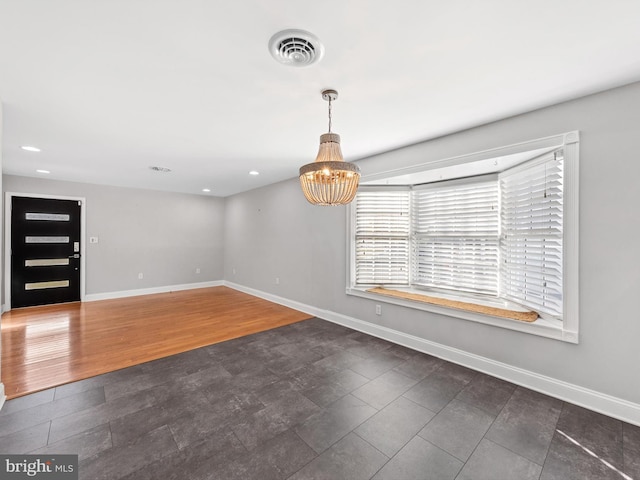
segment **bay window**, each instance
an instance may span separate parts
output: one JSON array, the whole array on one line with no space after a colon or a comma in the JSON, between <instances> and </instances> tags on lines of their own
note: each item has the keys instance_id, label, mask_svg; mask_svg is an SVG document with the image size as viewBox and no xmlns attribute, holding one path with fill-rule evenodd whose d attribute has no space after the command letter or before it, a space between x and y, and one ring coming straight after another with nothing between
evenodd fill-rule
<instances>
[{"instance_id":1,"label":"bay window","mask_svg":"<svg viewBox=\"0 0 640 480\"><path fill-rule=\"evenodd\" d=\"M521 151L504 155L499 150L466 157L454 166L448 179L444 168L438 168L436 180L407 184L407 179L426 179L423 171L415 171L378 181L364 182L351 208L350 237L351 264L347 293L478 321L514 329L577 342L577 252L565 258L565 245L577 245L577 132L557 137L552 137L520 146ZM492 305L536 312L540 318L531 325L474 313L468 313L378 296L381 288L411 293L406 298L414 299L420 294L459 300L461 305ZM570 180L569 202L565 201L567 174ZM462 170L472 174L460 178L460 165L468 167ZM568 237L565 231L566 219L571 221ZM538 148L545 141L554 145ZM505 147L511 153L514 147ZM566 264L570 266L567 277Z\"/></svg>"}]
</instances>

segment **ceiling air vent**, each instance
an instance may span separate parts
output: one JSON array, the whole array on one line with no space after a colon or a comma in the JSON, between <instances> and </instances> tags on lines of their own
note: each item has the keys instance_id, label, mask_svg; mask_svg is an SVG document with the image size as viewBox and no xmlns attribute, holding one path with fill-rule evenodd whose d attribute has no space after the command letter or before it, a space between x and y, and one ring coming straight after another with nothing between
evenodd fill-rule
<instances>
[{"instance_id":1,"label":"ceiling air vent","mask_svg":"<svg viewBox=\"0 0 640 480\"><path fill-rule=\"evenodd\" d=\"M153 171L166 173L171 172L171 169L165 167L157 166L151 166L148 168Z\"/></svg>"},{"instance_id":2,"label":"ceiling air vent","mask_svg":"<svg viewBox=\"0 0 640 480\"><path fill-rule=\"evenodd\" d=\"M286 65L298 67L302 67L310 65L319 61L322 57L324 53L324 48L316 36L303 30L284 30L273 35L269 42L269 50L272 56L279 62Z\"/></svg>"}]
</instances>

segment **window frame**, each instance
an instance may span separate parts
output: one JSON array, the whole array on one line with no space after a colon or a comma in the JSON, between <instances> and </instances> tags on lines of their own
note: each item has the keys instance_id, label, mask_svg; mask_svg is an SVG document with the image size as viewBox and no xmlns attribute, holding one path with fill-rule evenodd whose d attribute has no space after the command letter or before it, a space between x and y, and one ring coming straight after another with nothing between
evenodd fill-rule
<instances>
[{"instance_id":1,"label":"window frame","mask_svg":"<svg viewBox=\"0 0 640 480\"><path fill-rule=\"evenodd\" d=\"M463 166L470 163L509 155L541 150L562 148L564 153L563 236L563 321L553 321L541 318L531 323L517 321L436 305L380 295L355 285L355 208L349 205L347 217L347 251L346 294L378 302L382 302L522 332L577 344L579 340L579 244L578 240L579 214L579 131L572 131L566 133L470 154L443 159L438 159L403 168L379 172L363 176L360 182L378 184L380 189L390 189L384 185L387 180L394 177L405 177L427 171L447 167ZM425 293L424 291L413 289L414 293ZM469 297L461 296L461 300L469 301ZM366 188L376 189L375 185ZM396 186L400 189L408 187Z\"/></svg>"}]
</instances>

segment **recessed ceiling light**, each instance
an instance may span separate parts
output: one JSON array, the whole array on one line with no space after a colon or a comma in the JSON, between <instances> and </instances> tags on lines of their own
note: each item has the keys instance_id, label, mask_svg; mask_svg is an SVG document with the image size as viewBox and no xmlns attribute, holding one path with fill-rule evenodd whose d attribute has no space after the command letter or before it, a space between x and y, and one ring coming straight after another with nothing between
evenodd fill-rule
<instances>
[{"instance_id":1,"label":"recessed ceiling light","mask_svg":"<svg viewBox=\"0 0 640 480\"><path fill-rule=\"evenodd\" d=\"M42 169L37 169L36 172L38 173L47 174L51 173L50 171Z\"/></svg>"},{"instance_id":2,"label":"recessed ceiling light","mask_svg":"<svg viewBox=\"0 0 640 480\"><path fill-rule=\"evenodd\" d=\"M203 188L202 191L205 192L209 192L212 191L208 188Z\"/></svg>"},{"instance_id":3,"label":"recessed ceiling light","mask_svg":"<svg viewBox=\"0 0 640 480\"><path fill-rule=\"evenodd\" d=\"M38 148L33 146L21 146L22 149L26 151L34 152L38 152L42 151Z\"/></svg>"},{"instance_id":4,"label":"recessed ceiling light","mask_svg":"<svg viewBox=\"0 0 640 480\"><path fill-rule=\"evenodd\" d=\"M171 172L171 169L167 168L168 167L154 166L150 166L149 168L154 171L159 172L166 173Z\"/></svg>"},{"instance_id":5,"label":"recessed ceiling light","mask_svg":"<svg viewBox=\"0 0 640 480\"><path fill-rule=\"evenodd\" d=\"M259 172L255 170L253 170L248 173L251 175L259 175Z\"/></svg>"}]
</instances>

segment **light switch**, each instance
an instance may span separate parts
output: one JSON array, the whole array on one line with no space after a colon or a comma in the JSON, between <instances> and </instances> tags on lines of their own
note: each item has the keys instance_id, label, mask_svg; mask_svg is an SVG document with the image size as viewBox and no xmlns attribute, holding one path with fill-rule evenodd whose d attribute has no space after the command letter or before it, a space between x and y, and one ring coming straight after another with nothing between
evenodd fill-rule
<instances>
[{"instance_id":1,"label":"light switch","mask_svg":"<svg viewBox=\"0 0 640 480\"><path fill-rule=\"evenodd\" d=\"M89 242L92 244L97 244L99 240L98 237L89 237Z\"/></svg>"}]
</instances>

